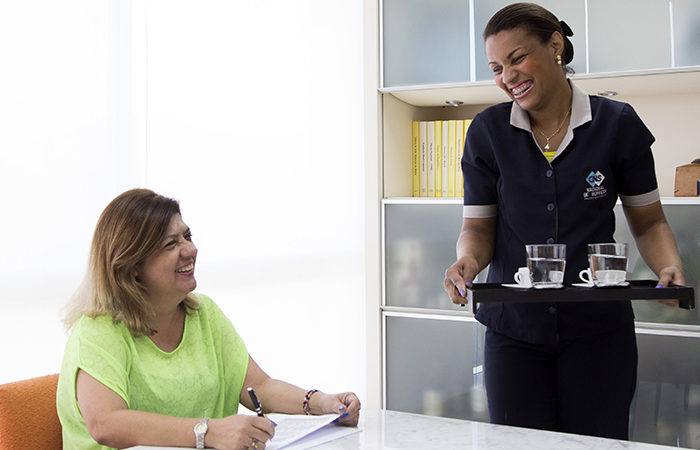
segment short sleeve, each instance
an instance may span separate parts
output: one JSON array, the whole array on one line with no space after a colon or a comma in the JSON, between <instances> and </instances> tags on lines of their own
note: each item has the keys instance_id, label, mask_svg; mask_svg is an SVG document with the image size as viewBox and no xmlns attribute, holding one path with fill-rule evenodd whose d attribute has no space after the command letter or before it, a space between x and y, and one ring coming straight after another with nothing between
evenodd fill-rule
<instances>
[{"instance_id":1,"label":"short sleeve","mask_svg":"<svg viewBox=\"0 0 700 450\"><path fill-rule=\"evenodd\" d=\"M130 407L128 373L134 357L129 344L131 339L125 327L113 323L110 317L103 316L92 318L83 316L74 324L66 345L56 395L57 412L62 426L62 435L65 448L101 449L106 447L101 446L94 441L88 432L78 406L76 394L76 379L79 368L83 370L120 396Z\"/></svg>"},{"instance_id":2,"label":"short sleeve","mask_svg":"<svg viewBox=\"0 0 700 450\"><path fill-rule=\"evenodd\" d=\"M620 196L625 197L639 196L653 192L658 188L655 172L655 166L651 146L655 140L654 137L630 105L625 104L619 116L617 139L615 147L614 169Z\"/></svg>"},{"instance_id":3,"label":"short sleeve","mask_svg":"<svg viewBox=\"0 0 700 450\"><path fill-rule=\"evenodd\" d=\"M76 335L77 367L83 370L124 399L129 407L129 372L131 353L127 341L131 340L131 337L125 327L114 324L110 318L105 316L94 319L83 317L75 331Z\"/></svg>"},{"instance_id":4,"label":"short sleeve","mask_svg":"<svg viewBox=\"0 0 700 450\"><path fill-rule=\"evenodd\" d=\"M465 141L465 147L461 163L464 180L464 199L465 211L472 211L472 217L480 217L492 215L498 200L497 185L499 175L492 149L492 145L487 126L487 122L480 113L473 120L468 130Z\"/></svg>"}]
</instances>

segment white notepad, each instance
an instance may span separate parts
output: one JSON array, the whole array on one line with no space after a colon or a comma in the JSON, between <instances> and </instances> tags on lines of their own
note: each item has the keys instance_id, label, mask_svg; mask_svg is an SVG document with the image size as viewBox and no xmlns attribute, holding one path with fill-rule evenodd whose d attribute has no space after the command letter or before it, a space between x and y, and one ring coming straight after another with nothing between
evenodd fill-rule
<instances>
[{"instance_id":1,"label":"white notepad","mask_svg":"<svg viewBox=\"0 0 700 450\"><path fill-rule=\"evenodd\" d=\"M351 427L341 426L332 422L340 416L333 414L318 416L290 415L273 413L265 416L277 424L274 437L266 443L266 450L277 450L281 449L292 450L300 450L310 448L360 431L359 427Z\"/></svg>"}]
</instances>

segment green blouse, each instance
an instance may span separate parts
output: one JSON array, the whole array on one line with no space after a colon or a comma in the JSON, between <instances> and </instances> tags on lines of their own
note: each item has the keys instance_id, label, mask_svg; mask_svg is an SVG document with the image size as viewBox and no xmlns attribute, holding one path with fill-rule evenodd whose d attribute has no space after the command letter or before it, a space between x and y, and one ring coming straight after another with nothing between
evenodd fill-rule
<instances>
[{"instance_id":1,"label":"green blouse","mask_svg":"<svg viewBox=\"0 0 700 450\"><path fill-rule=\"evenodd\" d=\"M105 449L91 438L78 407L75 386L78 369L82 369L124 399L128 408L172 416L199 418L203 417L218 418L236 414L248 364L248 353L242 340L228 319L210 298L197 294L200 307L186 316L182 340L177 348L169 353L162 351L146 335L135 338L122 323L115 324L110 316L91 318L83 315L74 325L67 343L59 379L57 394L57 408L62 427L64 449Z\"/></svg>"}]
</instances>

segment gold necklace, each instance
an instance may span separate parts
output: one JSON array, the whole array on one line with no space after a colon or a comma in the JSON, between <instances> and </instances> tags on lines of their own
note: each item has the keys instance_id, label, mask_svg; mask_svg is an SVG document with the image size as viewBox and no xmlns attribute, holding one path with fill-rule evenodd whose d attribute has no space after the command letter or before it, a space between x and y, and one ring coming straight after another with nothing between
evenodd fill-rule
<instances>
[{"instance_id":1,"label":"gold necklace","mask_svg":"<svg viewBox=\"0 0 700 450\"><path fill-rule=\"evenodd\" d=\"M544 134L539 128L533 126L533 128L537 131L545 138L546 142L544 147L544 151L546 152L550 150L550 139L557 135L559 133L563 126L567 118L571 111L571 107L570 107L561 123L555 132L551 135L549 137Z\"/></svg>"}]
</instances>

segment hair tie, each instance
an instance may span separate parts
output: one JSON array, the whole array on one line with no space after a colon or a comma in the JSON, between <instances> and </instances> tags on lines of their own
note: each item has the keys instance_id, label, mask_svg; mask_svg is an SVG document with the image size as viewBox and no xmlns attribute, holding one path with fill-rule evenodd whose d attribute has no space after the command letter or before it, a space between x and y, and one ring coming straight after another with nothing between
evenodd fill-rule
<instances>
[{"instance_id":1,"label":"hair tie","mask_svg":"<svg viewBox=\"0 0 700 450\"><path fill-rule=\"evenodd\" d=\"M568 37L572 36L575 34L573 32L566 22L562 20L559 21L559 22L562 29L564 35Z\"/></svg>"}]
</instances>

